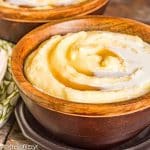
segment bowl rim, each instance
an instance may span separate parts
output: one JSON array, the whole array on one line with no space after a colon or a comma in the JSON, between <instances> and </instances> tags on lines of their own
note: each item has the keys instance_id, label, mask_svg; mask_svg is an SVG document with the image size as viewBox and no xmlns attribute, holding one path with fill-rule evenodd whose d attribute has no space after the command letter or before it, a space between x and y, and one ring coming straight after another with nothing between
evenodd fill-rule
<instances>
[{"instance_id":1,"label":"bowl rim","mask_svg":"<svg viewBox=\"0 0 150 150\"><path fill-rule=\"evenodd\" d=\"M0 6L0 18L10 21L21 22L30 22L34 23L34 22L38 23L47 22L51 20L73 17L77 16L81 16L86 15L95 11L106 6L109 1L110 0L89 0L82 3L77 4L75 5L63 6L56 8L48 9L41 9L23 8L21 7L17 8L2 6Z\"/></svg>"},{"instance_id":2,"label":"bowl rim","mask_svg":"<svg viewBox=\"0 0 150 150\"><path fill-rule=\"evenodd\" d=\"M21 53L27 49L31 52L33 50L33 46L31 49L31 43L37 46L43 41L50 37L50 29L60 26L64 23L69 23L72 21L95 21L99 23L100 22L115 22L114 27L117 23L117 25L123 25L124 29L127 29L126 25L128 24L129 29L126 31L131 32L131 27L139 27L134 31L138 32L136 30L140 30L141 32L141 37L144 33L145 37L143 37L143 39L148 42L149 41L150 43L150 26L144 24L137 21L125 18L116 17L100 16L85 16L83 17L77 17L70 19L60 20L52 23L48 23L37 28L32 31L23 37L19 42L14 49L12 56L11 67L12 65L12 73L15 81L19 88L21 93L28 98L33 102L39 105L44 108L57 112L64 114L76 116L89 117L114 117L118 116L127 115L141 111L144 111L150 108L150 93L135 99L127 101L114 103L104 104L77 103L53 97L49 95L42 92L36 88L32 86L32 85L26 78L24 74L23 67L25 59L25 58L29 53L24 56L24 60L21 60L20 58L22 54ZM48 34L43 37L43 33L47 33ZM127 24L124 26L125 22ZM113 30L113 26L111 29ZM108 28L110 28L109 25ZM36 49L35 46L34 49ZM37 38L36 40L34 39Z\"/></svg>"}]
</instances>

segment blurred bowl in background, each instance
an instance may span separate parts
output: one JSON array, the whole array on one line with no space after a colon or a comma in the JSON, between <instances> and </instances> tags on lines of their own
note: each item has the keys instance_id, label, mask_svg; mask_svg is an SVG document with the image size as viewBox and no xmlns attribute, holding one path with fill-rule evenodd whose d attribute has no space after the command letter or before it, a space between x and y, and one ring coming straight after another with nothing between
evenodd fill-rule
<instances>
[{"instance_id":1,"label":"blurred bowl in background","mask_svg":"<svg viewBox=\"0 0 150 150\"><path fill-rule=\"evenodd\" d=\"M21 7L17 8L0 6L0 38L3 39L16 43L21 37L30 31L34 28L44 23L49 22L53 22L57 20L62 19L79 16L83 16L89 14L103 14L104 11L109 1L110 0L90 0L83 3L76 5L74 5L62 7L51 9L39 9L25 8Z\"/></svg>"}]
</instances>

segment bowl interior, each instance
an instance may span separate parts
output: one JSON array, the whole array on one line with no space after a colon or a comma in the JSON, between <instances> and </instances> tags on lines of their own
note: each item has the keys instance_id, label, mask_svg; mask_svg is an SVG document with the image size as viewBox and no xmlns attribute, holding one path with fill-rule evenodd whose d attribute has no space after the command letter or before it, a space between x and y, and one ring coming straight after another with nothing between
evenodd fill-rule
<instances>
[{"instance_id":1,"label":"bowl interior","mask_svg":"<svg viewBox=\"0 0 150 150\"><path fill-rule=\"evenodd\" d=\"M73 32L84 31L99 30L116 32L129 34L132 35L136 35L142 38L146 42L150 43L150 26L132 20L121 18L108 17L98 16L86 16L84 17L76 18L68 20L58 21L51 23L46 24L34 30L25 36L17 45L14 50L12 58L12 70L14 78L21 92L22 92L29 98L44 108L54 110L63 113L74 115L81 115L93 117L98 116L97 117L122 115L135 112L144 109L149 108L150 104L149 97L150 99L150 94L145 95L139 98L132 100L118 103L104 104L87 104L75 103L60 99L55 98L45 94L41 92L32 86L27 80L24 75L23 69L25 60L28 55L38 47L38 45L47 39L54 35L60 34L63 35L67 33Z\"/></svg>"}]
</instances>

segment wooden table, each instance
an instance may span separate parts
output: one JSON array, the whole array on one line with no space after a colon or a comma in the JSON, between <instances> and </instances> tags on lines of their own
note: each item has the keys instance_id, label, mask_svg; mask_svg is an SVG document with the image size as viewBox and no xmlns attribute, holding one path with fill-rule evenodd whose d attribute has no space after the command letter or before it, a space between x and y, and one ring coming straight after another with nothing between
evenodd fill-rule
<instances>
[{"instance_id":1,"label":"wooden table","mask_svg":"<svg viewBox=\"0 0 150 150\"><path fill-rule=\"evenodd\" d=\"M117 16L130 18L138 20L143 22L148 23L150 24L150 0L110 0L110 4L106 10L105 15L112 16Z\"/></svg>"},{"instance_id":2,"label":"wooden table","mask_svg":"<svg viewBox=\"0 0 150 150\"><path fill-rule=\"evenodd\" d=\"M105 13L105 15L112 16L120 16L125 17L132 18L146 22L150 22L150 0L111 0L107 9ZM28 140L23 136L15 120L14 114L6 125L0 130L0 150L2 149L3 144L5 145L4 148L4 150L21 150L30 149L34 149L34 145L36 150L42 149L40 147ZM26 147L29 146L28 148Z\"/></svg>"}]
</instances>

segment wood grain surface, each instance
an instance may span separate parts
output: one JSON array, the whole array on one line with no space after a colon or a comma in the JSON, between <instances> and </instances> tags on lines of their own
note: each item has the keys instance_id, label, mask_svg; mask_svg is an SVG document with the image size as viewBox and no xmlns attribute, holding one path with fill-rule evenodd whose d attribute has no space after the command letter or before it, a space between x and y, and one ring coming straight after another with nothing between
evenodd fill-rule
<instances>
[{"instance_id":1,"label":"wood grain surface","mask_svg":"<svg viewBox=\"0 0 150 150\"><path fill-rule=\"evenodd\" d=\"M10 149L14 150L12 149L17 150L29 150L27 149L34 150L43 150L38 145L25 138L26 137L22 136L22 134L17 124L18 123L14 123L13 128L12 128L5 144L4 150L10 150L8 149L12 150Z\"/></svg>"},{"instance_id":2,"label":"wood grain surface","mask_svg":"<svg viewBox=\"0 0 150 150\"><path fill-rule=\"evenodd\" d=\"M15 123L15 119L14 115L12 115L8 122L6 124L0 131L0 144L5 143L7 141L7 137L8 137L12 127L13 127L14 121Z\"/></svg>"},{"instance_id":3,"label":"wood grain surface","mask_svg":"<svg viewBox=\"0 0 150 150\"><path fill-rule=\"evenodd\" d=\"M113 16L117 16L130 18L138 20L143 22L148 23L150 24L150 0L111 0L109 4L109 5L106 10L105 15Z\"/></svg>"}]
</instances>

